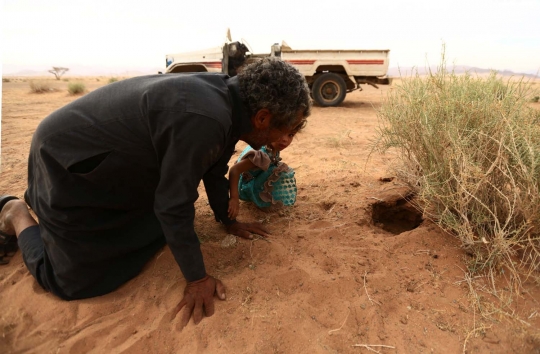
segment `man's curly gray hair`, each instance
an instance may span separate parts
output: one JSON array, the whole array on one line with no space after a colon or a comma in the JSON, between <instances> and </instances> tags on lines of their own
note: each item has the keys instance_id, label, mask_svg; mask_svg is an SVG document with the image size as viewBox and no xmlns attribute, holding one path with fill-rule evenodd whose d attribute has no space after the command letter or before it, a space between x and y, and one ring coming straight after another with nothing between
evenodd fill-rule
<instances>
[{"instance_id":1,"label":"man's curly gray hair","mask_svg":"<svg viewBox=\"0 0 540 354\"><path fill-rule=\"evenodd\" d=\"M239 81L240 95L251 117L260 110L267 108L272 115L272 126L276 128L290 128L297 120L300 111L305 119L310 115L311 107L310 91L304 76L294 67L290 64L277 58L272 57L262 59L247 65L237 74ZM301 129L305 123L305 120L299 128Z\"/></svg>"}]
</instances>

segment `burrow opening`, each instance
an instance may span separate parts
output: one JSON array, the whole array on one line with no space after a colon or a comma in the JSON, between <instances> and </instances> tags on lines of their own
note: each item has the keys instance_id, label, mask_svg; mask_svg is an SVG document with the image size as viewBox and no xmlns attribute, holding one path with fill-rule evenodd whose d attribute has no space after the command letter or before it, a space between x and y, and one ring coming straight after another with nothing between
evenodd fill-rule
<instances>
[{"instance_id":1,"label":"burrow opening","mask_svg":"<svg viewBox=\"0 0 540 354\"><path fill-rule=\"evenodd\" d=\"M423 221L422 213L413 206L409 198L400 198L391 203L383 201L372 204L372 220L374 225L383 229L396 235L417 228Z\"/></svg>"}]
</instances>

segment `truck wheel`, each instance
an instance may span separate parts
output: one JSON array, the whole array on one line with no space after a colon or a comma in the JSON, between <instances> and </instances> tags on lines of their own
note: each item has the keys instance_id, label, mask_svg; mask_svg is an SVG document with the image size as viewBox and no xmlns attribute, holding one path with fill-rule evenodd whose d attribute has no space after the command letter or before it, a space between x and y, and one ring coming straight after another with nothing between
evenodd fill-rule
<instances>
[{"instance_id":1,"label":"truck wheel","mask_svg":"<svg viewBox=\"0 0 540 354\"><path fill-rule=\"evenodd\" d=\"M331 106L337 106L344 100L346 93L346 85L343 79L339 75L332 73L324 73L315 80L312 88L312 92L314 99L319 105L324 107Z\"/></svg>"}]
</instances>

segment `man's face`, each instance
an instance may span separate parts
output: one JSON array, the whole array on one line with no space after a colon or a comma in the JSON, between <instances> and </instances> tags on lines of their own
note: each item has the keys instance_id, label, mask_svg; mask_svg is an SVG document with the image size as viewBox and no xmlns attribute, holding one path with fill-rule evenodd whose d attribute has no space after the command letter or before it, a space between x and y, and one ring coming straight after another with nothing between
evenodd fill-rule
<instances>
[{"instance_id":1,"label":"man's face","mask_svg":"<svg viewBox=\"0 0 540 354\"><path fill-rule=\"evenodd\" d=\"M268 124L259 125L259 128L256 124L254 128L250 133L240 139L248 143L252 147L257 150L261 148L261 147L280 140L283 136L287 136L296 130L297 126L301 124L304 118L302 112L298 113L296 122L289 128L285 128L279 129L272 127L269 120Z\"/></svg>"}]
</instances>

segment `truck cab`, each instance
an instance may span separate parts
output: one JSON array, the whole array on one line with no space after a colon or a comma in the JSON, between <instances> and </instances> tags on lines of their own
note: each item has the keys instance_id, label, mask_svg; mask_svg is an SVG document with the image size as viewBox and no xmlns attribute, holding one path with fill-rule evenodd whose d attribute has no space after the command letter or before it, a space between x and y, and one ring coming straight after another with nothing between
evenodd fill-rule
<instances>
[{"instance_id":1,"label":"truck cab","mask_svg":"<svg viewBox=\"0 0 540 354\"><path fill-rule=\"evenodd\" d=\"M221 47L216 47L203 50L183 53L170 54L166 55L166 73L204 72L209 72L224 73L231 76L235 76L239 67L243 65L250 57L249 48L241 42L238 41L226 43Z\"/></svg>"}]
</instances>

